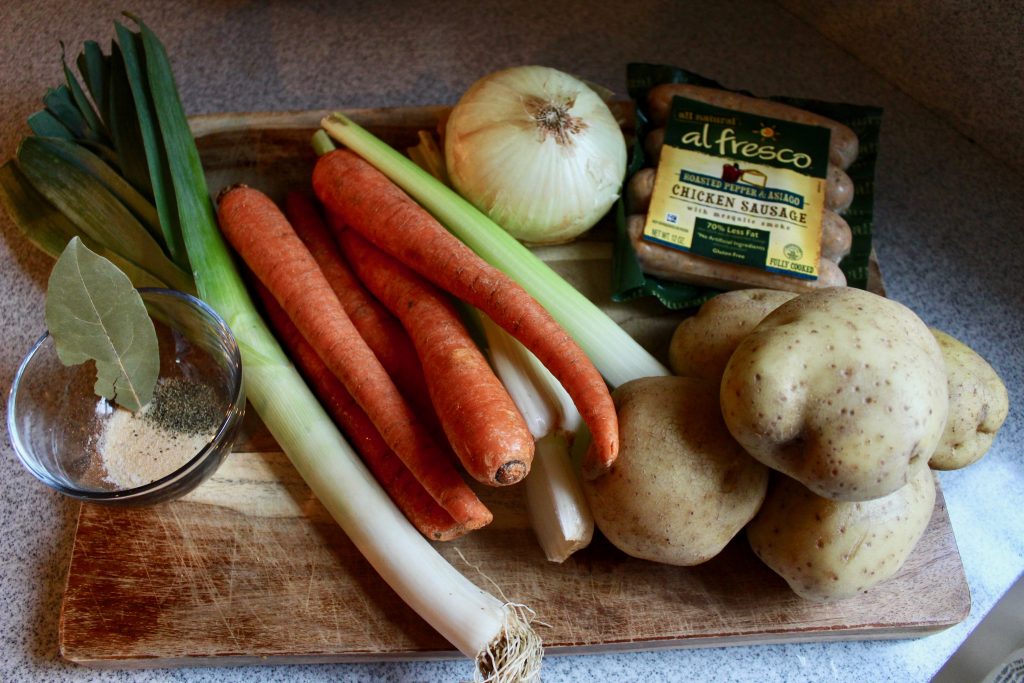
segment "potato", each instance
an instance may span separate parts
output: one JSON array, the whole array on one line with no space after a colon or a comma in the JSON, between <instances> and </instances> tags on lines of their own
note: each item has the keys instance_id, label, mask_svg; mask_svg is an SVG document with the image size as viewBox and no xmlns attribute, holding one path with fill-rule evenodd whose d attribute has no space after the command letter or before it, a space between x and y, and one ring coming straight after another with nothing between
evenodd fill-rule
<instances>
[{"instance_id":1,"label":"potato","mask_svg":"<svg viewBox=\"0 0 1024 683\"><path fill-rule=\"evenodd\" d=\"M942 470L958 469L977 461L987 452L1008 414L1009 402L1007 389L994 369L979 355L966 345L946 333L933 329L945 360L948 381L949 415L941 440L929 462L932 468Z\"/></svg>"},{"instance_id":2,"label":"potato","mask_svg":"<svg viewBox=\"0 0 1024 683\"><path fill-rule=\"evenodd\" d=\"M781 474L774 475L765 501L756 517L747 527L748 541L755 554L786 581L797 594L809 600L828 601L845 599L865 591L898 571L924 532L931 518L936 496L934 474L921 460L913 467L910 481L895 492L875 500L855 502L836 501L818 496L798 482Z\"/></svg>"},{"instance_id":3,"label":"potato","mask_svg":"<svg viewBox=\"0 0 1024 683\"><path fill-rule=\"evenodd\" d=\"M717 385L693 378L669 377L649 377L622 384L613 394L619 417L620 453L609 472L583 485L597 525L610 542L629 555L648 560L686 566L701 563L717 555L756 513L765 495L769 471L743 451L727 432L718 408Z\"/></svg>"},{"instance_id":4,"label":"potato","mask_svg":"<svg viewBox=\"0 0 1024 683\"><path fill-rule=\"evenodd\" d=\"M695 315L684 320L677 326L670 343L669 362L674 373L681 376L705 378L716 383L720 381L729 358L742 340L763 318L780 305L795 297L796 293L765 289L746 289L727 292L716 296L703 305Z\"/></svg>"},{"instance_id":5,"label":"potato","mask_svg":"<svg viewBox=\"0 0 1024 683\"><path fill-rule=\"evenodd\" d=\"M796 479L821 496L837 500L866 500L890 494L908 482L910 466L918 460L927 462L937 446L946 421L948 406L945 366L937 341L922 321L902 304L858 289L832 288L799 296L771 312L737 347L724 372L721 388L721 403L724 419L732 435L758 460Z\"/></svg>"}]
</instances>

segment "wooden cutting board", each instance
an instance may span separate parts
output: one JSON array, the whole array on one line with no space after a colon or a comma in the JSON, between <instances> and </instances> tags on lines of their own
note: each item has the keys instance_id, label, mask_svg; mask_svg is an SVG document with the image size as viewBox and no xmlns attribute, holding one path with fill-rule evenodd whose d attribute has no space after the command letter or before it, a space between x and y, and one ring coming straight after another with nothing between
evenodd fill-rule
<instances>
[{"instance_id":1,"label":"wooden cutting board","mask_svg":"<svg viewBox=\"0 0 1024 683\"><path fill-rule=\"evenodd\" d=\"M60 652L71 661L101 667L348 661L453 657L460 656L383 583L323 509L256 418L249 415L242 440L216 475L185 499L149 508L121 509L82 505L60 619ZM970 609L969 591L941 492L929 527L899 574L862 596L828 606L806 602L756 559L740 535L713 561L688 569L627 558L597 534L592 545L560 565L547 562L533 537L517 488L479 491L496 516L492 526L437 548L474 583L535 609L547 651L554 654L821 640L915 637L943 629L964 620ZM193 122L213 192L228 183L245 182L278 196L288 189L307 186L313 155L307 143L321 113L201 116ZM539 254L593 300L608 303L611 248L599 229L590 241L541 250ZM626 304L602 304L612 317L658 356L665 357L669 335L681 317L649 301ZM363 110L351 114L397 146L415 144L415 130L434 127L445 108L429 107L395 110ZM628 110L617 108L628 128Z\"/></svg>"}]
</instances>

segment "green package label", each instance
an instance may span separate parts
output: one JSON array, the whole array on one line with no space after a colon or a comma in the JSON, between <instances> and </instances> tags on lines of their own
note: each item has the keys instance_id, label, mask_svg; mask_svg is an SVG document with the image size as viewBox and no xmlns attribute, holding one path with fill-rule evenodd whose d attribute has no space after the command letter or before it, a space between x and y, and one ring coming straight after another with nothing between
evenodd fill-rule
<instances>
[{"instance_id":1,"label":"green package label","mask_svg":"<svg viewBox=\"0 0 1024 683\"><path fill-rule=\"evenodd\" d=\"M770 232L754 228L739 226L698 218L695 223L694 235L691 248L694 253L707 257L762 268L766 266Z\"/></svg>"},{"instance_id":2,"label":"green package label","mask_svg":"<svg viewBox=\"0 0 1024 683\"><path fill-rule=\"evenodd\" d=\"M666 127L665 144L681 149L715 156L734 161L736 166L746 163L792 170L811 177L826 178L830 133L827 128L786 121L722 108L695 100L676 96L673 100L672 112Z\"/></svg>"},{"instance_id":3,"label":"green package label","mask_svg":"<svg viewBox=\"0 0 1024 683\"><path fill-rule=\"evenodd\" d=\"M784 121L722 108L682 97L675 97L667 125L651 202L644 229L644 239L723 262L739 264L803 279L817 279L830 135L828 128Z\"/></svg>"}]
</instances>

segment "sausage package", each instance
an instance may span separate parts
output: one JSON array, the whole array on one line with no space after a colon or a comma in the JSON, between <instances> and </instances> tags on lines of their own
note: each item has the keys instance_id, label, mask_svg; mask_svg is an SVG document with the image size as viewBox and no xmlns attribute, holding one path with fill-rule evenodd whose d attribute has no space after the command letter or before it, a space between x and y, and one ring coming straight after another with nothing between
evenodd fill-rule
<instances>
[{"instance_id":1,"label":"sausage package","mask_svg":"<svg viewBox=\"0 0 1024 683\"><path fill-rule=\"evenodd\" d=\"M726 89L711 80L679 68L646 64L628 65L629 92L636 105L636 135L623 196L619 203L613 275L613 299L620 301L652 295L670 309L694 308L724 289L761 287L801 292L840 284L866 288L871 244L874 166L882 111L875 107L783 98L760 98Z\"/></svg>"}]
</instances>

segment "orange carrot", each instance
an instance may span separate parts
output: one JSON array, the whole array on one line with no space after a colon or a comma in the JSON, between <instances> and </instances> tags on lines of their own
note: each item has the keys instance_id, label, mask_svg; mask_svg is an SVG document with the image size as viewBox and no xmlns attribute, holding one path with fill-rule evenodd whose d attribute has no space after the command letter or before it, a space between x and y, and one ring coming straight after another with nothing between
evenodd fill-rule
<instances>
[{"instance_id":1,"label":"orange carrot","mask_svg":"<svg viewBox=\"0 0 1024 683\"><path fill-rule=\"evenodd\" d=\"M376 357L358 333L314 260L274 202L257 190L240 185L224 190L219 197L218 218L222 232L259 280L267 287L305 338L371 419L381 436L439 504L460 524L470 530L491 522L492 515L461 478L448 454L431 438L408 403L397 389Z\"/></svg>"},{"instance_id":2,"label":"orange carrot","mask_svg":"<svg viewBox=\"0 0 1024 683\"><path fill-rule=\"evenodd\" d=\"M432 497L384 441L370 419L321 359L295 326L284 310L262 283L256 281L253 286L262 303L270 325L328 412L346 435L376 479L413 525L428 539L441 541L451 540L467 532Z\"/></svg>"},{"instance_id":3,"label":"orange carrot","mask_svg":"<svg viewBox=\"0 0 1024 683\"><path fill-rule=\"evenodd\" d=\"M310 197L301 192L293 191L286 196L285 214L296 233L310 251L358 332L380 361L384 368L406 398L410 400L422 415L428 415L432 409L427 387L416 351L403 326L379 301L375 300L356 277L339 252L332 235Z\"/></svg>"},{"instance_id":4,"label":"orange carrot","mask_svg":"<svg viewBox=\"0 0 1024 683\"><path fill-rule=\"evenodd\" d=\"M479 309L526 346L552 373L566 389L590 430L592 441L583 468L587 478L594 478L608 470L618 454L618 429L616 412L608 389L601 376L582 350L541 305L512 279L480 258L374 167L349 150L336 150L320 157L314 169L313 184L315 193L327 211L339 214L345 223L383 250L440 287Z\"/></svg>"},{"instance_id":5,"label":"orange carrot","mask_svg":"<svg viewBox=\"0 0 1024 683\"><path fill-rule=\"evenodd\" d=\"M514 484L527 475L534 455L534 439L521 414L472 338L446 294L410 269L377 248L353 230L344 230L338 235L341 246L360 279L381 302L396 315L409 334L420 357L432 401L448 439L467 472L479 482L493 486Z\"/></svg>"}]
</instances>

